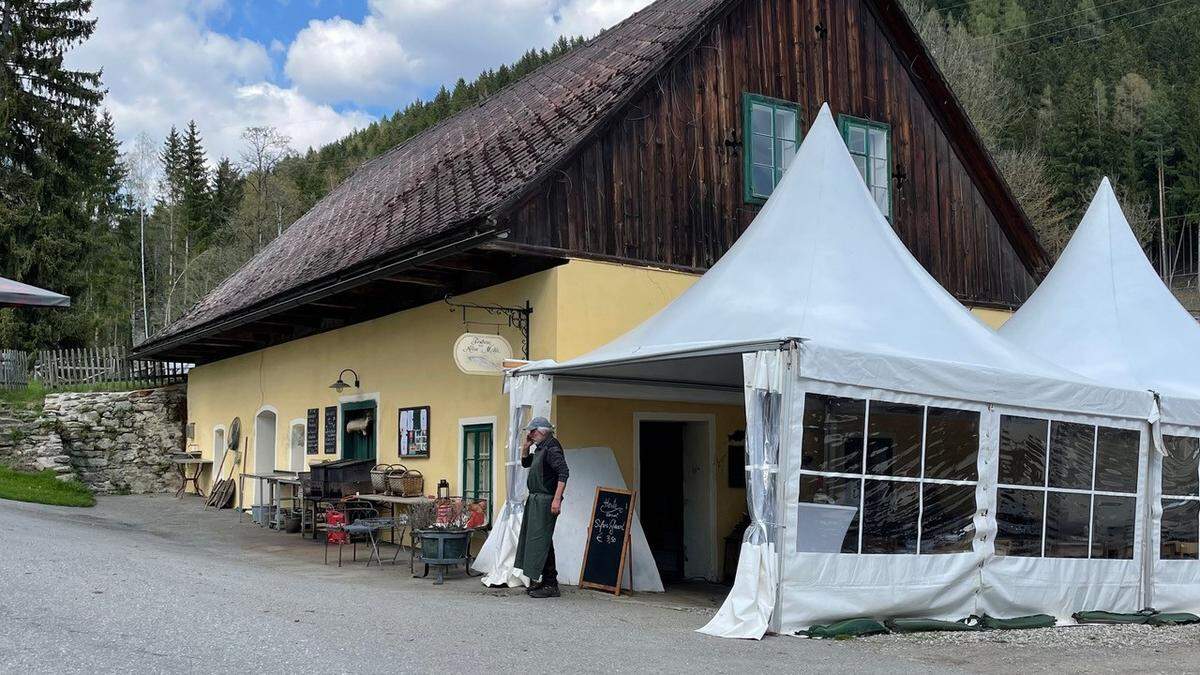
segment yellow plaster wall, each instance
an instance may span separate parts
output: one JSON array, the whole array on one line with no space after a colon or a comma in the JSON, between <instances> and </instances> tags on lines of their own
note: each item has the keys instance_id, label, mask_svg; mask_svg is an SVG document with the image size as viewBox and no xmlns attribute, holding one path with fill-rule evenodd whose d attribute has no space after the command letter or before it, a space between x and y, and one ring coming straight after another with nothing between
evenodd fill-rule
<instances>
[{"instance_id":1,"label":"yellow plaster wall","mask_svg":"<svg viewBox=\"0 0 1200 675\"><path fill-rule=\"evenodd\" d=\"M978 307L970 307L969 309L976 317L980 319L994 330L998 329L1013 315L1013 311Z\"/></svg>"},{"instance_id":2,"label":"yellow plaster wall","mask_svg":"<svg viewBox=\"0 0 1200 675\"><path fill-rule=\"evenodd\" d=\"M496 416L496 439L505 438L506 405L500 376L464 375L453 362L452 345L465 330L459 309L452 313L446 303L433 304L195 368L189 375L189 418L195 425L204 457L213 457L213 426L228 425L235 416L242 418L242 469L250 473L272 468L255 466L254 450L255 416L266 405L278 410L275 457L279 468L287 468L289 421L304 418L308 408L321 408L322 442L324 433L323 408L338 405L339 395L328 386L343 368L353 368L361 377L361 389L344 391L344 396L378 394L377 456L381 463L398 462L398 407L431 406L431 458L423 459L406 458L403 463L424 473L427 493L433 492L439 479L448 478L453 492L460 490L460 418ZM556 337L556 270L550 270L457 298L465 302L523 305L527 299L534 305L531 351L535 355L553 354ZM519 354L521 347L518 332L506 328L503 333ZM336 458L324 453L306 456L306 464ZM495 329L475 327L479 333Z\"/></svg>"},{"instance_id":3,"label":"yellow plaster wall","mask_svg":"<svg viewBox=\"0 0 1200 675\"><path fill-rule=\"evenodd\" d=\"M745 489L728 487L728 445L730 433L745 428L744 408L739 406L560 396L555 401L557 432L561 442L568 448L611 447L628 487L642 489L642 484L650 485L651 477L639 477L637 470L638 459L635 454L638 414L680 413L694 415L711 415L715 422L715 464L713 468L715 504L713 540L719 574L723 573L724 536L728 535L746 509Z\"/></svg>"},{"instance_id":4,"label":"yellow plaster wall","mask_svg":"<svg viewBox=\"0 0 1200 675\"><path fill-rule=\"evenodd\" d=\"M227 427L235 416L242 419L242 470L253 474L273 468L254 466L255 415L266 406L277 411L275 455L278 467L287 468L290 422L305 419L308 408L320 408L322 454L305 456L307 465L340 457L323 453L324 407L339 405L339 395L328 387L343 368L352 368L361 376L361 389L344 391L344 396L378 395L377 457L381 463L398 462L398 407L431 406L431 458L403 460L407 466L422 471L430 494L441 477L450 480L452 493L460 491L460 418L495 417L495 454L501 458L507 433L507 404L499 377L465 375L453 364L452 345L465 328L459 314L440 302L195 368L189 376L189 421L196 423L197 440L205 457L213 458L213 430L218 424ZM519 306L528 300L533 304L531 357L564 360L598 347L649 317L691 284L697 276L672 272L573 259L566 265L459 297L458 301ZM494 465L495 506L504 495L502 461ZM505 328L501 331L520 355L520 341L518 332ZM494 329L478 325L471 330L486 332Z\"/></svg>"}]
</instances>

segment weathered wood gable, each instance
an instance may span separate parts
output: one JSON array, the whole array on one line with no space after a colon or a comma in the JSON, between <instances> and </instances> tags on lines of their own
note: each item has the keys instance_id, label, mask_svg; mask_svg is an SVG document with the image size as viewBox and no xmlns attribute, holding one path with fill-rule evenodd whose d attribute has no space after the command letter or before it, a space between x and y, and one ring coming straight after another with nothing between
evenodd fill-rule
<instances>
[{"instance_id":1,"label":"weathered wood gable","mask_svg":"<svg viewBox=\"0 0 1200 675\"><path fill-rule=\"evenodd\" d=\"M1025 222L1012 222L1019 209L979 181L980 145L963 141L961 130L951 129L934 104L938 90L918 81L885 23L897 18L884 16L877 0L742 0L720 16L701 39L657 75L649 88L625 107L618 116L508 215L512 244L554 252L700 270L712 265L747 227L761 207L744 201L742 93L758 94L800 103L805 129L826 100L834 112L890 124L892 132L893 226L919 262L952 293L967 303L1015 308L1036 288L1031 262L1020 255L1012 234L1028 227ZM1009 222L1002 224L998 213L1007 213Z\"/></svg>"}]
</instances>

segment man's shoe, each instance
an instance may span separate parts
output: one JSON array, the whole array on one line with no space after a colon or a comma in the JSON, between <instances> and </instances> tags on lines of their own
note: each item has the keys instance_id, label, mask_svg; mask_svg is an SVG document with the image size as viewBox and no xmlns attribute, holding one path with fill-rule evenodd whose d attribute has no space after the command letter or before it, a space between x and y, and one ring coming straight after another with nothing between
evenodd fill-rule
<instances>
[{"instance_id":1,"label":"man's shoe","mask_svg":"<svg viewBox=\"0 0 1200 675\"><path fill-rule=\"evenodd\" d=\"M536 582L531 582L530 586L525 591L527 595L531 595L535 591L540 589L545 585L539 581L534 581Z\"/></svg>"},{"instance_id":2,"label":"man's shoe","mask_svg":"<svg viewBox=\"0 0 1200 675\"><path fill-rule=\"evenodd\" d=\"M560 592L557 584L547 584L529 592L530 597L537 598L543 598L560 597Z\"/></svg>"}]
</instances>

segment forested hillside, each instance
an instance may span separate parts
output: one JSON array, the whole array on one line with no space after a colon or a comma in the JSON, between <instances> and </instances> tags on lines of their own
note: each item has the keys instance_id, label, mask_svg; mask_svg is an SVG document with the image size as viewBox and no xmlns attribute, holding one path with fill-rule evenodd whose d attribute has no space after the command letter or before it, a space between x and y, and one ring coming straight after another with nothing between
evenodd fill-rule
<instances>
[{"instance_id":1,"label":"forested hillside","mask_svg":"<svg viewBox=\"0 0 1200 675\"><path fill-rule=\"evenodd\" d=\"M238 157L212 157L204 150L204 120L180 120L165 138L142 137L119 147L112 118L105 112L100 74L67 72L61 55L91 35L87 0L0 0L0 274L69 294L75 301L70 312L0 311L0 347L65 347L136 342L162 328L268 243L356 167L576 46L582 39L561 40L549 50L530 51L515 63L443 89L428 101L416 101L341 140L318 149L298 149L274 127L247 127ZM1148 252L1178 281L1197 269L1197 223L1200 218L1200 0L905 0L907 8L1052 254L1061 250L1102 174L1111 176Z\"/></svg>"}]
</instances>

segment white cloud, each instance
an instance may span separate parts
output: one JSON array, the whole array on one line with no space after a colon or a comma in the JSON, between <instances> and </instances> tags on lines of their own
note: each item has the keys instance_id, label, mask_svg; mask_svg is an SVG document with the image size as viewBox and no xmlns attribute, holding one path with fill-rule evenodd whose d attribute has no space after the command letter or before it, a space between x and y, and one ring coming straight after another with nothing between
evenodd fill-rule
<instances>
[{"instance_id":1,"label":"white cloud","mask_svg":"<svg viewBox=\"0 0 1200 675\"><path fill-rule=\"evenodd\" d=\"M412 73L419 63L409 58L395 34L383 29L373 17L369 17L361 24L336 17L325 21L314 20L298 34L288 51L285 72L304 93L326 102L353 101L362 104L396 104L395 95L412 82Z\"/></svg>"},{"instance_id":2,"label":"white cloud","mask_svg":"<svg viewBox=\"0 0 1200 675\"><path fill-rule=\"evenodd\" d=\"M102 0L92 5L98 24L94 36L67 56L71 67L103 70L108 94L105 104L115 116L120 137L128 141L143 131L160 141L173 125L181 127L196 119L212 157L238 157L244 127L271 124L291 136L297 151L335 140L373 120L361 107L398 108L440 86L513 61L530 48L548 46L561 35L593 35L648 4L649 0L369 0L368 14L360 23L338 17L312 21L288 43L275 39L266 44L218 33L206 27L212 17L234 16L228 0ZM271 55L287 54L282 73L278 72Z\"/></svg>"},{"instance_id":3,"label":"white cloud","mask_svg":"<svg viewBox=\"0 0 1200 675\"><path fill-rule=\"evenodd\" d=\"M93 15L99 20L93 37L67 56L71 67L103 70L103 81L109 92L104 104L113 113L121 140L130 140L142 131L161 141L172 125L183 128L191 118L196 120L213 160L221 156L237 157L242 144L239 136L245 127L259 124L276 126L293 137L293 146L298 150L332 141L370 122L372 117L360 112L339 112L327 105L310 100L295 89L278 86L268 48L260 43L215 32L204 26L205 17L225 10L222 0L192 0L183 3L170 0L104 0L93 5Z\"/></svg>"},{"instance_id":4,"label":"white cloud","mask_svg":"<svg viewBox=\"0 0 1200 675\"><path fill-rule=\"evenodd\" d=\"M370 0L368 17L360 24L340 18L310 22L291 45L285 70L299 91L323 103L358 99L399 107L415 96L462 78L471 79L483 70L513 61L530 48L546 47L563 35L593 35L648 4L651 0L490 0L486 5L478 0Z\"/></svg>"}]
</instances>

